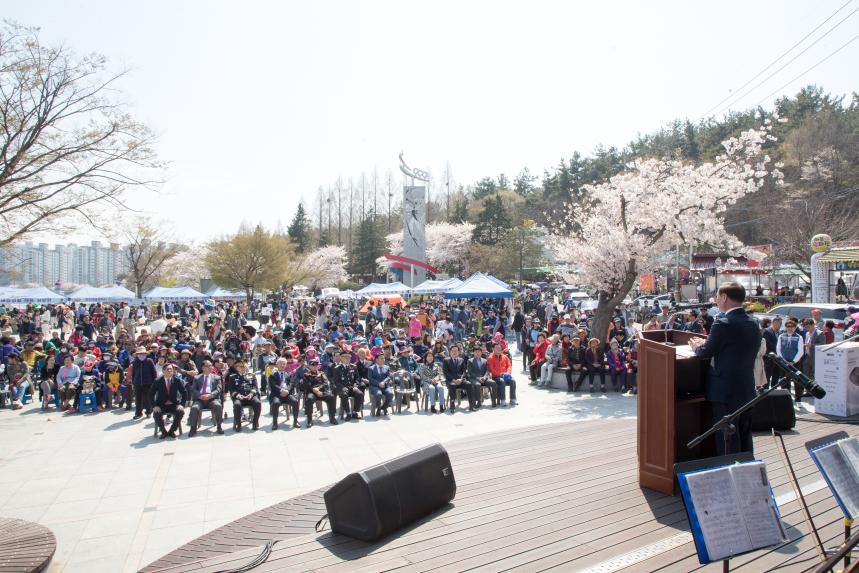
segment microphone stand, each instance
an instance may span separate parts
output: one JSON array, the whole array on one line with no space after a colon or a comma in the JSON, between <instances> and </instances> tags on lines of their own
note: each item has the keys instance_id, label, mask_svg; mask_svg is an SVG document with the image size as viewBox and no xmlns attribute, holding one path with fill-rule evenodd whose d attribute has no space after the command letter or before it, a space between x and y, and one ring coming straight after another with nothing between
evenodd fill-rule
<instances>
[{"instance_id":1,"label":"microphone stand","mask_svg":"<svg viewBox=\"0 0 859 573\"><path fill-rule=\"evenodd\" d=\"M687 448L692 449L709 437L719 431L723 432L724 451L727 455L730 436L736 432L736 427L733 422L741 415L752 408L758 403L768 396L775 390L780 388L780 385L774 385L756 396L733 412L724 416L719 420L714 423L712 427L702 434L687 443Z\"/></svg>"}]
</instances>

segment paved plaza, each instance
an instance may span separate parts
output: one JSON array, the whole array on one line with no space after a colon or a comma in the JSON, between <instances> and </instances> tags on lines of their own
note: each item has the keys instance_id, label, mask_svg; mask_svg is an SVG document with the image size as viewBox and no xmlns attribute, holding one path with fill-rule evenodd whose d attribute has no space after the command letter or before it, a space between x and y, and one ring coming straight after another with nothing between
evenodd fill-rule
<instances>
[{"instance_id":1,"label":"paved plaza","mask_svg":"<svg viewBox=\"0 0 859 573\"><path fill-rule=\"evenodd\" d=\"M247 428L237 436L227 421L223 437L215 434L205 413L202 430L196 437L161 441L154 438L152 419L133 421L127 411L68 415L41 412L33 402L20 411L0 410L0 516L21 518L45 524L57 535L58 545L50 572L132 572L204 533L267 506L337 481L344 475L436 441L445 442L500 430L566 421L635 417L636 398L615 393L569 395L563 391L538 389L527 384L526 376L517 373L519 406L443 415L406 413L379 420L371 417L333 427L324 422L308 428L292 429L281 420L281 429L272 433L268 405L264 404L260 430L254 434Z\"/></svg>"}]
</instances>

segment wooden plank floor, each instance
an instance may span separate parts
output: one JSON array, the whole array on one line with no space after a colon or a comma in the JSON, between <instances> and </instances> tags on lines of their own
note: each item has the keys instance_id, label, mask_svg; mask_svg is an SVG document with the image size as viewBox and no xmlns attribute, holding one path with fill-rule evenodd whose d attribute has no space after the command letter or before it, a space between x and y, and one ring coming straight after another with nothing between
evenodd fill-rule
<instances>
[{"instance_id":1,"label":"wooden plank floor","mask_svg":"<svg viewBox=\"0 0 859 573\"><path fill-rule=\"evenodd\" d=\"M457 496L451 505L373 545L328 532L313 533L313 525L325 512L321 489L260 511L205 535L144 568L146 572L214 571L240 567L254 559L268 540L278 540L267 560L252 571L374 571L601 571L676 571L721 570L721 565L699 566L681 500L637 486L636 420L603 420L539 426L490 434L447 444L457 483ZM764 433L755 437L756 457L765 460L791 541L771 551L760 551L732 560L732 569L747 571L803 571L815 564L816 554L772 437ZM793 466L807 495L810 509L827 547L835 545L843 533L842 516L803 445L808 440L842 430L859 436L858 426L799 421L795 431L784 434Z\"/></svg>"},{"instance_id":2,"label":"wooden plank floor","mask_svg":"<svg viewBox=\"0 0 859 573\"><path fill-rule=\"evenodd\" d=\"M56 538L50 530L41 525L19 519L9 518L0 518L0 572L7 573L37 573L45 570L50 562L56 550Z\"/></svg>"}]
</instances>

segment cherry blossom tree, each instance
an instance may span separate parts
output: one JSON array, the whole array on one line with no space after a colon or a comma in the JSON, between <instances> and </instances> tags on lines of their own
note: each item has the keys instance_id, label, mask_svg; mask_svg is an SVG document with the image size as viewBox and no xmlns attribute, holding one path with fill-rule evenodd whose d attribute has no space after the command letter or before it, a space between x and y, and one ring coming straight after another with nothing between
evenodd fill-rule
<instances>
[{"instance_id":1,"label":"cherry blossom tree","mask_svg":"<svg viewBox=\"0 0 859 573\"><path fill-rule=\"evenodd\" d=\"M159 285L164 286L191 286L199 289L201 279L208 278L208 270L205 263L205 259L208 253L208 247L204 245L192 245L181 248L175 256L167 260L159 270Z\"/></svg>"},{"instance_id":2,"label":"cherry blossom tree","mask_svg":"<svg viewBox=\"0 0 859 573\"><path fill-rule=\"evenodd\" d=\"M346 249L341 246L327 246L314 250L306 255L306 262L305 266L311 270L311 284L309 285L312 289L319 288L335 287L338 283L347 279L348 275L345 268L346 256Z\"/></svg>"},{"instance_id":3,"label":"cherry blossom tree","mask_svg":"<svg viewBox=\"0 0 859 573\"><path fill-rule=\"evenodd\" d=\"M427 225L425 231L427 261L430 265L440 268L455 266L465 258L471 245L474 225L470 223L455 224L443 222ZM386 235L386 241L388 248L387 252L396 255L402 254L402 232ZM387 270L391 262L381 256L377 261L381 269Z\"/></svg>"},{"instance_id":4,"label":"cherry blossom tree","mask_svg":"<svg viewBox=\"0 0 859 573\"><path fill-rule=\"evenodd\" d=\"M727 208L741 198L760 189L768 178L781 184L781 173L763 149L776 138L770 134L772 125L768 120L760 129L752 129L723 142L725 152L712 162L695 164L674 160L645 159L631 164L627 171L599 184L585 186L585 200L572 206L555 232L554 245L558 258L576 268L582 284L598 290L598 304L594 318L594 330L602 339L607 332L612 311L630 291L639 274L653 269L658 255L679 245L707 244L720 246L731 252L741 252L743 247L738 240L725 229L723 218Z\"/></svg>"}]
</instances>

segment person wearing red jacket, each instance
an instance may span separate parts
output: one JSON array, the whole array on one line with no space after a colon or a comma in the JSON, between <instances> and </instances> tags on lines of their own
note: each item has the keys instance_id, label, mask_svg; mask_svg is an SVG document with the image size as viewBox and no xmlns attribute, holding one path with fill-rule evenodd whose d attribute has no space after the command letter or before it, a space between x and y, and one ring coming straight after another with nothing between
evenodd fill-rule
<instances>
[{"instance_id":1,"label":"person wearing red jacket","mask_svg":"<svg viewBox=\"0 0 859 573\"><path fill-rule=\"evenodd\" d=\"M493 351L487 361L487 365L490 375L497 386L497 396L502 407L507 407L506 397L506 387L510 385L510 401L511 405L517 405L516 394L516 383L511 373L512 367L509 357L503 354L503 348L500 342L496 342L493 347Z\"/></svg>"},{"instance_id":2,"label":"person wearing red jacket","mask_svg":"<svg viewBox=\"0 0 859 573\"><path fill-rule=\"evenodd\" d=\"M537 338L537 341L533 349L533 357L530 366L530 378L532 384L536 383L538 377L540 373L542 365L546 359L546 352L549 346L545 333L540 333Z\"/></svg>"}]
</instances>

